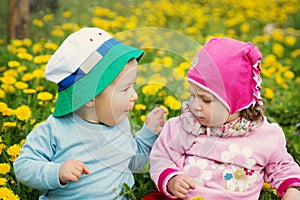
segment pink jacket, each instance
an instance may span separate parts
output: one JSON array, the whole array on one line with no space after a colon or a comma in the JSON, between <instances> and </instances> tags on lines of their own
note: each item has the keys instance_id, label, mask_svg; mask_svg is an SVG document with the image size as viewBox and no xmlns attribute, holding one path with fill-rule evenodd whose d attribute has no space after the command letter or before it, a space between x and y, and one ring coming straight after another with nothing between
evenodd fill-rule
<instances>
[{"instance_id":1,"label":"pink jacket","mask_svg":"<svg viewBox=\"0 0 300 200\"><path fill-rule=\"evenodd\" d=\"M185 199L188 199L200 196L207 200L216 199L238 199L257 200L264 182L269 182L272 188L276 188L281 197L289 186L300 186L300 168L294 161L291 155L287 152L285 136L281 128L275 123L269 124L266 118L263 124L249 134L244 136L224 137L209 136L204 134L196 136L186 132L182 129L180 116L168 120L153 147L150 156L150 174L158 189L170 198L177 198L167 191L166 186L169 179L175 175L185 173L194 178L196 184L196 188L189 191Z\"/></svg>"}]
</instances>

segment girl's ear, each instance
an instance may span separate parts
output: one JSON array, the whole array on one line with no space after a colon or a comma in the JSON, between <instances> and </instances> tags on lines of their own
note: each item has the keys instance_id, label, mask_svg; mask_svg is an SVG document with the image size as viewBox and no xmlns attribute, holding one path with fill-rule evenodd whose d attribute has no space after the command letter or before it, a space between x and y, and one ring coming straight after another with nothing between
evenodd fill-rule
<instances>
[{"instance_id":1,"label":"girl's ear","mask_svg":"<svg viewBox=\"0 0 300 200\"><path fill-rule=\"evenodd\" d=\"M84 105L87 107L90 108L94 106L95 102L95 98L92 99Z\"/></svg>"}]
</instances>

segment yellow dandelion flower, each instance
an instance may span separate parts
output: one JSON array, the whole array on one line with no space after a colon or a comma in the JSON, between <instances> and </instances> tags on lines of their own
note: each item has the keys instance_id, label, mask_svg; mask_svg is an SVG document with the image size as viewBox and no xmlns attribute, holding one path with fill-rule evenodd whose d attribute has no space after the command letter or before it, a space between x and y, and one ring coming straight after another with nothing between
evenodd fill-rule
<instances>
[{"instance_id":1,"label":"yellow dandelion flower","mask_svg":"<svg viewBox=\"0 0 300 200\"><path fill-rule=\"evenodd\" d=\"M32 40L28 38L24 38L26 39L23 39L22 44L23 42L23 45L28 47L32 45Z\"/></svg>"},{"instance_id":2,"label":"yellow dandelion flower","mask_svg":"<svg viewBox=\"0 0 300 200\"><path fill-rule=\"evenodd\" d=\"M141 115L140 119L141 119L142 122L145 122L146 118L146 116L145 115Z\"/></svg>"},{"instance_id":3,"label":"yellow dandelion flower","mask_svg":"<svg viewBox=\"0 0 300 200\"><path fill-rule=\"evenodd\" d=\"M54 15L52 14L46 14L43 16L43 20L47 22L48 21L50 21L54 19Z\"/></svg>"},{"instance_id":4,"label":"yellow dandelion flower","mask_svg":"<svg viewBox=\"0 0 300 200\"><path fill-rule=\"evenodd\" d=\"M3 127L4 131L7 127L16 127L17 125L17 123L15 122L5 122L3 123Z\"/></svg>"},{"instance_id":5,"label":"yellow dandelion flower","mask_svg":"<svg viewBox=\"0 0 300 200\"><path fill-rule=\"evenodd\" d=\"M5 187L0 187L0 198L3 199L7 198L7 195L12 192L11 190Z\"/></svg>"},{"instance_id":6,"label":"yellow dandelion flower","mask_svg":"<svg viewBox=\"0 0 300 200\"><path fill-rule=\"evenodd\" d=\"M20 142L20 145L21 147L25 144L26 140L24 139L23 138Z\"/></svg>"},{"instance_id":7,"label":"yellow dandelion flower","mask_svg":"<svg viewBox=\"0 0 300 200\"><path fill-rule=\"evenodd\" d=\"M44 44L45 48L51 50L55 50L53 51L57 50L58 46L58 45L54 43L49 42Z\"/></svg>"},{"instance_id":8,"label":"yellow dandelion flower","mask_svg":"<svg viewBox=\"0 0 300 200\"><path fill-rule=\"evenodd\" d=\"M4 148L6 148L6 145L2 143L0 143L0 156L2 153Z\"/></svg>"},{"instance_id":9,"label":"yellow dandelion flower","mask_svg":"<svg viewBox=\"0 0 300 200\"><path fill-rule=\"evenodd\" d=\"M184 62L180 63L178 67L184 70L186 70L190 68L190 63L188 62Z\"/></svg>"},{"instance_id":10,"label":"yellow dandelion flower","mask_svg":"<svg viewBox=\"0 0 300 200\"><path fill-rule=\"evenodd\" d=\"M43 46L39 43L35 44L34 44L32 48L33 53L36 54L42 51L43 50Z\"/></svg>"},{"instance_id":11,"label":"yellow dandelion flower","mask_svg":"<svg viewBox=\"0 0 300 200\"><path fill-rule=\"evenodd\" d=\"M34 89L25 89L24 88L23 93L28 94L32 94L36 93L36 90Z\"/></svg>"},{"instance_id":12,"label":"yellow dandelion flower","mask_svg":"<svg viewBox=\"0 0 300 200\"><path fill-rule=\"evenodd\" d=\"M16 82L16 78L12 76L5 76L3 77L2 77L1 81L5 84L10 85L15 83Z\"/></svg>"},{"instance_id":13,"label":"yellow dandelion flower","mask_svg":"<svg viewBox=\"0 0 300 200\"><path fill-rule=\"evenodd\" d=\"M7 149L7 152L11 157L16 158L19 156L21 150L21 146L19 144L15 144L11 146Z\"/></svg>"},{"instance_id":14,"label":"yellow dandelion flower","mask_svg":"<svg viewBox=\"0 0 300 200\"><path fill-rule=\"evenodd\" d=\"M34 19L33 21L33 25L39 27L40 28L44 26L44 22L43 21L38 19Z\"/></svg>"},{"instance_id":15,"label":"yellow dandelion flower","mask_svg":"<svg viewBox=\"0 0 300 200\"><path fill-rule=\"evenodd\" d=\"M5 98L5 93L1 88L0 91L0 98ZM1 102L0 101L0 103L1 103Z\"/></svg>"},{"instance_id":16,"label":"yellow dandelion flower","mask_svg":"<svg viewBox=\"0 0 300 200\"><path fill-rule=\"evenodd\" d=\"M19 107L15 110L15 114L18 119L23 121L27 121L31 116L31 112L30 108L26 105L23 105Z\"/></svg>"},{"instance_id":17,"label":"yellow dandelion flower","mask_svg":"<svg viewBox=\"0 0 300 200\"><path fill-rule=\"evenodd\" d=\"M263 63L264 66L270 66L275 65L273 64L277 62L276 56L272 54L270 54L266 56Z\"/></svg>"},{"instance_id":18,"label":"yellow dandelion flower","mask_svg":"<svg viewBox=\"0 0 300 200\"><path fill-rule=\"evenodd\" d=\"M268 88L265 88L264 95L264 97L268 99L272 99L274 96L274 91L270 88L266 87Z\"/></svg>"},{"instance_id":19,"label":"yellow dandelion flower","mask_svg":"<svg viewBox=\"0 0 300 200\"><path fill-rule=\"evenodd\" d=\"M279 57L282 57L285 49L284 48L281 44L277 43L275 43L272 48L272 52Z\"/></svg>"},{"instance_id":20,"label":"yellow dandelion flower","mask_svg":"<svg viewBox=\"0 0 300 200\"><path fill-rule=\"evenodd\" d=\"M15 87L11 85L6 84L2 84L4 85L1 85L2 89L7 93L13 94L14 92L15 94Z\"/></svg>"},{"instance_id":21,"label":"yellow dandelion flower","mask_svg":"<svg viewBox=\"0 0 300 200\"><path fill-rule=\"evenodd\" d=\"M204 200L204 198L200 196L195 197L188 199L190 200Z\"/></svg>"},{"instance_id":22,"label":"yellow dandelion flower","mask_svg":"<svg viewBox=\"0 0 300 200\"><path fill-rule=\"evenodd\" d=\"M21 199L17 196L19 195L15 195L12 190L11 190L8 188L4 187L0 187L0 198L4 200L19 200Z\"/></svg>"},{"instance_id":23,"label":"yellow dandelion flower","mask_svg":"<svg viewBox=\"0 0 300 200\"><path fill-rule=\"evenodd\" d=\"M250 25L247 23L243 23L240 27L240 31L243 33L245 33L249 32L250 28Z\"/></svg>"},{"instance_id":24,"label":"yellow dandelion flower","mask_svg":"<svg viewBox=\"0 0 300 200\"><path fill-rule=\"evenodd\" d=\"M44 70L40 69L35 69L37 70L34 70L32 74L34 76L32 77L39 78L44 78L45 77Z\"/></svg>"},{"instance_id":25,"label":"yellow dandelion flower","mask_svg":"<svg viewBox=\"0 0 300 200\"><path fill-rule=\"evenodd\" d=\"M17 77L18 73L16 69L8 69L10 70L6 70L3 74L5 76L10 76Z\"/></svg>"},{"instance_id":26,"label":"yellow dandelion flower","mask_svg":"<svg viewBox=\"0 0 300 200\"><path fill-rule=\"evenodd\" d=\"M284 77L286 77L286 78L291 80L292 79L296 76L295 75L292 71L285 71L284 73Z\"/></svg>"},{"instance_id":27,"label":"yellow dandelion flower","mask_svg":"<svg viewBox=\"0 0 300 200\"><path fill-rule=\"evenodd\" d=\"M33 60L34 63L39 64L47 63L49 60L51 56L52 55L37 55L39 56L35 56Z\"/></svg>"},{"instance_id":28,"label":"yellow dandelion flower","mask_svg":"<svg viewBox=\"0 0 300 200\"><path fill-rule=\"evenodd\" d=\"M0 178L0 186L2 186L6 184L7 183L7 179L5 178Z\"/></svg>"},{"instance_id":29,"label":"yellow dandelion flower","mask_svg":"<svg viewBox=\"0 0 300 200\"><path fill-rule=\"evenodd\" d=\"M7 163L0 163L0 174L4 174L3 175L8 173L9 171L10 173L11 166Z\"/></svg>"},{"instance_id":30,"label":"yellow dandelion flower","mask_svg":"<svg viewBox=\"0 0 300 200\"><path fill-rule=\"evenodd\" d=\"M42 86L38 86L35 88L37 89L35 90L40 92L44 90L44 87Z\"/></svg>"},{"instance_id":31,"label":"yellow dandelion flower","mask_svg":"<svg viewBox=\"0 0 300 200\"><path fill-rule=\"evenodd\" d=\"M147 106L146 108L146 105L142 104L136 104L135 107L136 110L146 110Z\"/></svg>"},{"instance_id":32,"label":"yellow dandelion flower","mask_svg":"<svg viewBox=\"0 0 300 200\"><path fill-rule=\"evenodd\" d=\"M174 64L173 63L172 57L168 56L164 57L162 61L164 66L169 67L170 67Z\"/></svg>"},{"instance_id":33,"label":"yellow dandelion flower","mask_svg":"<svg viewBox=\"0 0 300 200\"><path fill-rule=\"evenodd\" d=\"M19 81L15 83L15 87L18 89L23 90L28 88L28 84L20 81Z\"/></svg>"},{"instance_id":34,"label":"yellow dandelion flower","mask_svg":"<svg viewBox=\"0 0 300 200\"><path fill-rule=\"evenodd\" d=\"M64 17L66 18L70 18L72 16L72 12L70 11L65 11L63 14Z\"/></svg>"},{"instance_id":35,"label":"yellow dandelion flower","mask_svg":"<svg viewBox=\"0 0 300 200\"><path fill-rule=\"evenodd\" d=\"M138 76L135 81L136 84L138 85L142 85L146 83L146 79L144 77Z\"/></svg>"},{"instance_id":36,"label":"yellow dandelion flower","mask_svg":"<svg viewBox=\"0 0 300 200\"><path fill-rule=\"evenodd\" d=\"M279 85L283 84L284 83L284 79L281 77L281 73L276 73L275 76L275 82Z\"/></svg>"},{"instance_id":37,"label":"yellow dandelion flower","mask_svg":"<svg viewBox=\"0 0 300 200\"><path fill-rule=\"evenodd\" d=\"M43 101L48 101L53 99L53 95L51 93L47 92L40 92L39 94L38 92L37 99Z\"/></svg>"},{"instance_id":38,"label":"yellow dandelion flower","mask_svg":"<svg viewBox=\"0 0 300 200\"><path fill-rule=\"evenodd\" d=\"M166 78L161 76L160 74L156 73L157 74L153 74L150 78L149 83L151 83L158 84L163 86L167 84L167 80Z\"/></svg>"},{"instance_id":39,"label":"yellow dandelion flower","mask_svg":"<svg viewBox=\"0 0 300 200\"><path fill-rule=\"evenodd\" d=\"M172 110L179 110L181 107L181 103L172 96L167 96L165 100L164 101L164 105L165 105L171 109Z\"/></svg>"},{"instance_id":40,"label":"yellow dandelion flower","mask_svg":"<svg viewBox=\"0 0 300 200\"><path fill-rule=\"evenodd\" d=\"M22 53L18 53L17 56L19 58L25 60L31 61L33 58L34 57L30 54L26 52L20 52Z\"/></svg>"},{"instance_id":41,"label":"yellow dandelion flower","mask_svg":"<svg viewBox=\"0 0 300 200\"><path fill-rule=\"evenodd\" d=\"M17 61L13 61L15 60L11 61L8 62L8 66L12 68L20 66L20 63Z\"/></svg>"},{"instance_id":42,"label":"yellow dandelion flower","mask_svg":"<svg viewBox=\"0 0 300 200\"><path fill-rule=\"evenodd\" d=\"M0 112L1 112L6 109L8 108L7 104L3 102L0 102Z\"/></svg>"},{"instance_id":43,"label":"yellow dandelion flower","mask_svg":"<svg viewBox=\"0 0 300 200\"><path fill-rule=\"evenodd\" d=\"M19 47L18 49L17 47L17 53L27 53L27 49L23 47Z\"/></svg>"},{"instance_id":44,"label":"yellow dandelion flower","mask_svg":"<svg viewBox=\"0 0 300 200\"><path fill-rule=\"evenodd\" d=\"M299 56L300 56L300 49L296 49L298 50L294 50L291 54L291 56L295 58Z\"/></svg>"},{"instance_id":45,"label":"yellow dandelion flower","mask_svg":"<svg viewBox=\"0 0 300 200\"><path fill-rule=\"evenodd\" d=\"M147 84L149 85L145 85L142 89L142 93L146 95L153 95L157 94L158 91L164 87L162 85L154 84Z\"/></svg>"},{"instance_id":46,"label":"yellow dandelion flower","mask_svg":"<svg viewBox=\"0 0 300 200\"><path fill-rule=\"evenodd\" d=\"M293 46L296 42L296 37L292 36L286 36L284 39L284 43L289 46Z\"/></svg>"},{"instance_id":47,"label":"yellow dandelion flower","mask_svg":"<svg viewBox=\"0 0 300 200\"><path fill-rule=\"evenodd\" d=\"M181 69L183 68L176 67L173 71L174 78L177 80L185 79L185 70Z\"/></svg>"},{"instance_id":48,"label":"yellow dandelion flower","mask_svg":"<svg viewBox=\"0 0 300 200\"><path fill-rule=\"evenodd\" d=\"M20 200L20 197L12 192L8 194L7 199L12 200Z\"/></svg>"},{"instance_id":49,"label":"yellow dandelion flower","mask_svg":"<svg viewBox=\"0 0 300 200\"><path fill-rule=\"evenodd\" d=\"M63 37L65 33L64 32L63 30L56 28L51 32L52 37L53 36L56 36Z\"/></svg>"},{"instance_id":50,"label":"yellow dandelion flower","mask_svg":"<svg viewBox=\"0 0 300 200\"><path fill-rule=\"evenodd\" d=\"M76 24L72 23L65 23L62 25L62 29L67 30L73 30L78 26Z\"/></svg>"},{"instance_id":51,"label":"yellow dandelion flower","mask_svg":"<svg viewBox=\"0 0 300 200\"><path fill-rule=\"evenodd\" d=\"M199 28L194 26L190 27L187 27L185 30L186 33L189 34L195 34L199 33Z\"/></svg>"},{"instance_id":52,"label":"yellow dandelion flower","mask_svg":"<svg viewBox=\"0 0 300 200\"><path fill-rule=\"evenodd\" d=\"M157 72L161 71L161 70L163 67L163 65L158 63L151 63L150 66L153 72Z\"/></svg>"},{"instance_id":53,"label":"yellow dandelion flower","mask_svg":"<svg viewBox=\"0 0 300 200\"><path fill-rule=\"evenodd\" d=\"M22 40L17 39L13 39L11 42L11 44L15 47L19 47L23 45L23 44Z\"/></svg>"},{"instance_id":54,"label":"yellow dandelion flower","mask_svg":"<svg viewBox=\"0 0 300 200\"><path fill-rule=\"evenodd\" d=\"M267 191L269 191L271 188L270 183L264 182L263 185L262 190Z\"/></svg>"},{"instance_id":55,"label":"yellow dandelion flower","mask_svg":"<svg viewBox=\"0 0 300 200\"><path fill-rule=\"evenodd\" d=\"M2 109L2 111L1 111L3 116L9 116L13 115L13 110L10 108L4 108L6 109ZM3 127L5 123L4 121L3 125Z\"/></svg>"},{"instance_id":56,"label":"yellow dandelion flower","mask_svg":"<svg viewBox=\"0 0 300 200\"><path fill-rule=\"evenodd\" d=\"M24 74L21 78L22 81L26 82L32 80L34 78L33 74L29 73L25 73L27 74Z\"/></svg>"},{"instance_id":57,"label":"yellow dandelion flower","mask_svg":"<svg viewBox=\"0 0 300 200\"><path fill-rule=\"evenodd\" d=\"M284 39L284 35L282 31L278 29L275 29L272 33L272 37L277 41L282 42Z\"/></svg>"}]
</instances>

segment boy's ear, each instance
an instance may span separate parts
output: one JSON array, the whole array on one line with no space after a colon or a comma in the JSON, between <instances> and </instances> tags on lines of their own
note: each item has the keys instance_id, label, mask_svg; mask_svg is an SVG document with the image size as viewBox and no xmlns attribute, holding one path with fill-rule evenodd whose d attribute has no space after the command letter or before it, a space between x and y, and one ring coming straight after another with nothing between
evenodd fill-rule
<instances>
[{"instance_id":1,"label":"boy's ear","mask_svg":"<svg viewBox=\"0 0 300 200\"><path fill-rule=\"evenodd\" d=\"M95 98L92 99L88 102L84 105L89 108L94 106L95 100Z\"/></svg>"}]
</instances>

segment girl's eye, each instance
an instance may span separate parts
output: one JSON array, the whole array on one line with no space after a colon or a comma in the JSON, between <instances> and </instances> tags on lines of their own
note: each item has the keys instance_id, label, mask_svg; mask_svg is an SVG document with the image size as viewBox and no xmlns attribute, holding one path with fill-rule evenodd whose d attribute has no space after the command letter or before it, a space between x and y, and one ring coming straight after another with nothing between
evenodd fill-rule
<instances>
[{"instance_id":1,"label":"girl's eye","mask_svg":"<svg viewBox=\"0 0 300 200\"><path fill-rule=\"evenodd\" d=\"M211 99L202 98L204 99L201 100L205 103L211 103Z\"/></svg>"}]
</instances>

